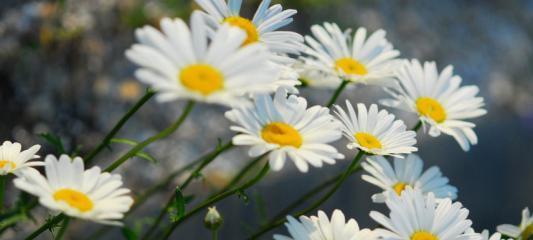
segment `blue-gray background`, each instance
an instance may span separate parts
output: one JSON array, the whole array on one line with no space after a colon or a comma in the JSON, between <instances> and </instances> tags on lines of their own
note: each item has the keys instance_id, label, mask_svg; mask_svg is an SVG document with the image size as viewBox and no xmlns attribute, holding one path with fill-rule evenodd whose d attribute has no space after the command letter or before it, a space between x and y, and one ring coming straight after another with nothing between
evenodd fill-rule
<instances>
[{"instance_id":1,"label":"blue-gray background","mask_svg":"<svg viewBox=\"0 0 533 240\"><path fill-rule=\"evenodd\" d=\"M419 137L419 152L427 166L437 165L459 190L459 199L469 210L476 229L489 228L492 232L499 223L518 223L521 211L525 206L533 207L533 1L389 1L297 0L281 2L284 6L300 10L291 29L306 34L310 26L325 21L337 22L343 28L364 26L371 30L386 29L389 40L402 52L403 57L437 61L440 69L449 64L455 65L455 72L463 77L464 83L478 85L487 104L488 114L474 121L480 142L468 152L463 152L450 137L431 138L426 136ZM27 146L37 143L43 144L42 156L55 151L36 135L45 131L59 135L70 150L80 146L81 153L85 153L97 144L103 136L143 92L145 88L132 77L134 66L125 59L123 53L133 42L133 28L147 24L156 24L161 16L186 17L195 6L190 1L178 0L147 1L135 0L97 0L29 1L3 0L0 5L0 140L16 140ZM157 165L135 158L119 169L127 186L138 193L173 169L178 168L214 146L217 138L230 139L229 122L221 116L226 109L221 107L201 105L179 131L170 138L148 147L147 151L160 161ZM271 216L308 189L343 170L347 161L301 174L289 163L283 171L272 174L249 194L263 198L266 215ZM367 215L371 209L385 211L385 206L371 203L369 196L379 190L364 182L356 174L322 208L329 213L337 207L366 227L376 226ZM119 132L119 137L141 140L164 128L179 115L184 102L161 104L151 101ZM252 199L247 206L235 196L217 206L226 219L220 239L241 239L258 226L258 203ZM246 160L244 148L223 155L189 191L200 199L226 181ZM132 228L150 219L163 205L172 186L169 191L155 195L148 205L126 222ZM385 95L379 88L365 87L347 91L341 97L357 102L373 103ZM175 239L206 239L210 236L197 217L176 231ZM99 227L95 224L77 221L69 229L67 239L79 239L80 235ZM99 156L96 163L104 167L126 150L125 146L113 145L113 150ZM331 91L306 89L301 93L315 104L324 103ZM8 239L20 237L30 228L21 226L16 232L10 231L0 238ZM258 1L245 1L245 15L250 16ZM410 125L416 123L411 115L399 114ZM348 157L354 154L344 150L345 142L339 141L337 145ZM122 236L116 229L106 239ZM45 209L37 209L38 216L45 216ZM277 232L287 232L282 227Z\"/></svg>"}]
</instances>

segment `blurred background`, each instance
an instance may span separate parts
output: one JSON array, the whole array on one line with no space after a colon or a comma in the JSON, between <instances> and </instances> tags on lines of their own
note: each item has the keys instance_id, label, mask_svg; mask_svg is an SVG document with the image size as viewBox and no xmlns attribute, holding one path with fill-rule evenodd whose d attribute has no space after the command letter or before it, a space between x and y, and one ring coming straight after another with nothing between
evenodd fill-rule
<instances>
[{"instance_id":1,"label":"blurred background","mask_svg":"<svg viewBox=\"0 0 533 240\"><path fill-rule=\"evenodd\" d=\"M402 52L402 57L437 61L440 70L450 64L455 65L455 73L462 76L465 84L479 85L489 113L475 121L480 143L464 153L451 137L432 138L423 134L418 137L420 153L427 167L437 165L459 190L459 200L468 208L476 230L486 229L495 230L496 225L503 223L519 224L521 209L533 205L533 1L524 0L508 1L447 1L295 0L291 1L274 1L299 11L289 28L306 35L311 25L328 21L336 22L343 28L365 27L373 31L382 28L386 30L388 39ZM59 153L38 134L45 133L54 134L62 140L67 151L84 155L99 143L103 137L128 109L144 94L145 88L133 78L134 65L125 59L124 52L133 42L133 29L147 24L156 25L163 16L186 18L197 6L189 0L77 0L43 1L1 0L0 7L0 139L19 141L26 147L38 143L44 146L41 155ZM200 105L176 134L147 148L146 152L156 159L157 164L137 157L118 169L125 179L125 184L138 194L173 171L213 148L219 139L230 140L229 122L222 116L226 108L214 106ZM220 239L242 239L256 229L261 222L272 216L309 189L344 169L349 161L341 161L337 164L301 174L290 162L283 171L271 174L258 186L248 191L248 202L233 196L217 206L226 221L220 233ZM358 221L361 226L374 228L376 224L367 216L370 210L386 211L385 206L371 203L370 196L379 190L361 180L357 173L321 208L330 214L336 207ZM162 104L150 100L125 126L117 137L140 141L165 128L181 113L184 101ZM186 192L200 199L224 185L247 162L246 149L235 149L220 156ZM182 177L174 179L165 191L153 195L148 202L126 221L128 227L135 231L151 221ZM208 239L210 235L201 222L200 215L177 229L173 239ZM355 102L374 103L385 95L382 90L370 87L358 87L344 92L340 99L348 98ZM2 234L1 239L17 239L41 223L46 216L46 209L38 208L35 215L38 222L28 221ZM76 220L67 231L67 239L82 239L100 228L97 224ZM130 148L127 144L113 143L111 148L98 156L95 163L104 167ZM305 89L301 93L314 104L323 104L333 91ZM251 17L259 2L251 0L244 2L243 16ZM121 231L117 228L95 239L121 239ZM344 139L336 144L350 160L355 153L346 150ZM410 126L416 122L412 115L397 113ZM11 204L17 195L10 184ZM286 228L280 227L273 232L286 233ZM272 232L265 235L264 239L271 239ZM48 239L52 235L44 234L42 239Z\"/></svg>"}]
</instances>

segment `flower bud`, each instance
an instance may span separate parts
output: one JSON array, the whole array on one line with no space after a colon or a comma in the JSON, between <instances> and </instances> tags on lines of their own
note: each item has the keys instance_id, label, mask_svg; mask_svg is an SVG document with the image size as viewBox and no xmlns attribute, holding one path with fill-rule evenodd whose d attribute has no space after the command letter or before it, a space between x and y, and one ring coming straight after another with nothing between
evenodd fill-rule
<instances>
[{"instance_id":1,"label":"flower bud","mask_svg":"<svg viewBox=\"0 0 533 240\"><path fill-rule=\"evenodd\" d=\"M216 230L221 226L223 222L223 218L222 217L217 210L216 207L210 207L209 206L208 211L204 219L204 224L206 227L207 228L211 230Z\"/></svg>"}]
</instances>

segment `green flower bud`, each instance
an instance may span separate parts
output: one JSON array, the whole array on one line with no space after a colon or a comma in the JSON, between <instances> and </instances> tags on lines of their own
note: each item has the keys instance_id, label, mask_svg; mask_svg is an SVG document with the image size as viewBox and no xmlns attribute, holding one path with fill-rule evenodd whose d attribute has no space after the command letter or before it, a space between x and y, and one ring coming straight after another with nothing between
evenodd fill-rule
<instances>
[{"instance_id":1,"label":"green flower bud","mask_svg":"<svg viewBox=\"0 0 533 240\"><path fill-rule=\"evenodd\" d=\"M204 223L205 227L211 230L216 230L221 226L223 222L223 218L222 217L217 210L216 207L210 207L209 206L208 211L204 219Z\"/></svg>"}]
</instances>

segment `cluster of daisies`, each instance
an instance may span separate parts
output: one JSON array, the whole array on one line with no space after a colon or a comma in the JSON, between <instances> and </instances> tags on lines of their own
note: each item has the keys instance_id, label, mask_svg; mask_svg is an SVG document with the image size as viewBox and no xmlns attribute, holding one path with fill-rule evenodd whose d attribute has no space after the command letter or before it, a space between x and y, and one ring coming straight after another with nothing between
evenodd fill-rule
<instances>
[{"instance_id":1,"label":"cluster of daisies","mask_svg":"<svg viewBox=\"0 0 533 240\"><path fill-rule=\"evenodd\" d=\"M135 72L135 77L156 91L159 102L183 99L229 107L224 116L232 122L233 144L248 147L250 157L267 156L271 170L280 171L290 160L301 173L346 158L331 144L344 137L348 149L367 155L361 164L365 172L361 179L380 188L381 192L370 197L374 202L386 204L390 211L388 215L372 211L370 215L381 227L376 229L361 229L354 219L347 220L340 210L334 211L330 219L322 210L315 216L288 217L286 223L290 236L275 235L274 239L329 239L342 240L401 239L410 240L489 239L488 232L478 233L472 229L467 210L456 200L457 190L435 165L425 170L423 160L417 155L416 138L418 128L434 137L443 133L453 137L465 152L478 141L474 130L475 124L468 120L485 115L483 98L478 96L478 86L462 86L460 77L454 74L451 65L439 72L435 63L399 59L400 54L386 38L386 31L380 30L370 33L364 28L358 28L353 35L350 29L342 31L334 22L311 26L311 35L303 37L296 32L279 30L291 23L296 10L282 8L280 4L271 5L271 0L263 0L251 19L240 15L242 0L195 0L201 10L193 11L189 25L181 19L162 18L158 27L146 26L135 31L137 43L126 51L126 57L140 67ZM96 166L86 170L82 158L48 155L43 162L37 160L38 145L22 152L19 143L5 142L0 148L0 174L14 173L16 187L38 197L40 204L56 212L105 224L119 224L133 202L119 175L106 172ZM348 100L342 105L324 106L308 106L306 99L298 95L300 86L353 91L355 85L378 85L391 97L379 101L381 105L410 112L418 116L419 124L411 131L402 120L377 105L353 104ZM520 226L502 225L490 240L500 239L502 234L517 239L528 239L533 233L533 221L527 208ZM45 176L35 168L43 166Z\"/></svg>"}]
</instances>

